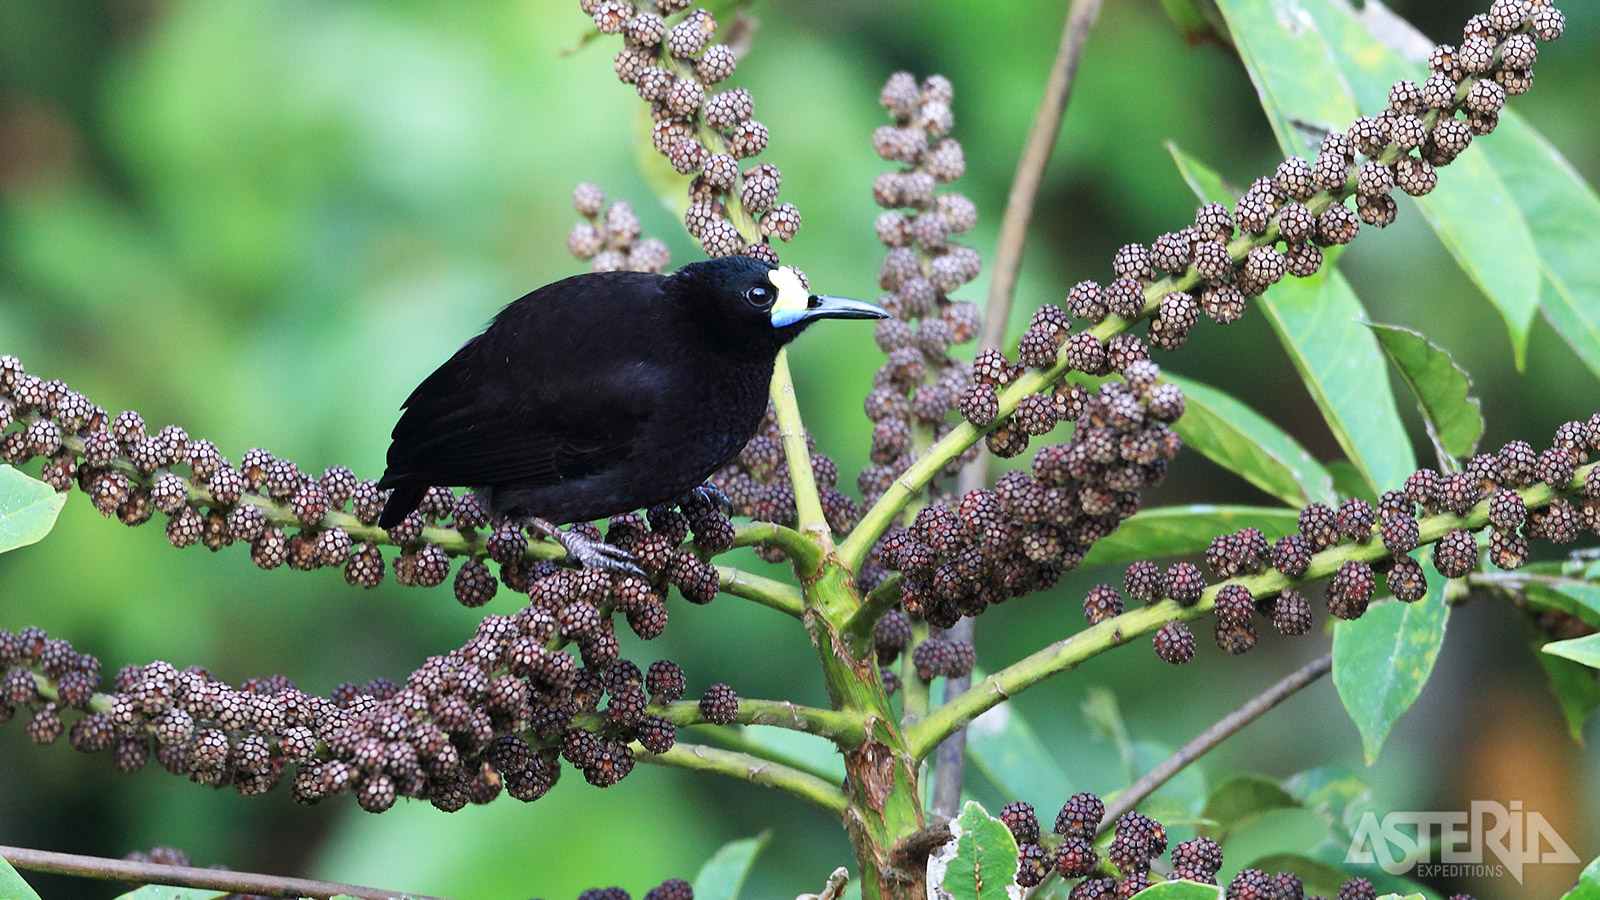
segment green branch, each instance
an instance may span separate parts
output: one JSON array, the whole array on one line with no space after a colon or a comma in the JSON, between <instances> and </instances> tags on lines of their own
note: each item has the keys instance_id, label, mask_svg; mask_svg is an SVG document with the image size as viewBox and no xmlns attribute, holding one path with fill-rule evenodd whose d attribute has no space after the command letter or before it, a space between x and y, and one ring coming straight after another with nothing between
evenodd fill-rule
<instances>
[{"instance_id":1,"label":"green branch","mask_svg":"<svg viewBox=\"0 0 1600 900\"><path fill-rule=\"evenodd\" d=\"M721 592L747 599L786 614L798 620L802 617L804 602L801 593L792 586L783 582L752 574L736 568L716 565Z\"/></svg>"},{"instance_id":2,"label":"green branch","mask_svg":"<svg viewBox=\"0 0 1600 900\"><path fill-rule=\"evenodd\" d=\"M865 597L861 605L845 623L842 629L847 646L852 654L860 658L870 649L875 627L879 619L899 602L904 576L897 572L889 575Z\"/></svg>"},{"instance_id":3,"label":"green branch","mask_svg":"<svg viewBox=\"0 0 1600 900\"><path fill-rule=\"evenodd\" d=\"M781 550L792 559L799 570L810 572L815 571L821 564L822 548L798 531L773 522L752 521L736 525L733 547L766 546Z\"/></svg>"},{"instance_id":4,"label":"green branch","mask_svg":"<svg viewBox=\"0 0 1600 900\"><path fill-rule=\"evenodd\" d=\"M718 774L778 790L814 804L837 818L844 819L848 809L847 800L838 787L814 776L778 763L742 753L702 745L678 743L664 754L651 754L634 744L636 757L640 762Z\"/></svg>"},{"instance_id":5,"label":"green branch","mask_svg":"<svg viewBox=\"0 0 1600 900\"><path fill-rule=\"evenodd\" d=\"M1344 563L1353 560L1371 562L1391 555L1380 541L1374 539L1367 543L1342 544L1315 554L1305 575L1296 579L1270 569L1261 574L1228 579L1209 586L1195 606L1183 607L1171 600L1128 611L1050 645L986 677L967 692L908 728L905 738L912 753L919 759L934 751L945 737L1008 698L1107 650L1153 632L1169 622L1194 619L1212 610L1217 594L1228 584L1242 585L1258 598L1330 575ZM1419 546L1437 541L1452 528L1480 529L1488 524L1489 501L1485 499L1463 515L1444 513L1419 518ZM1542 484L1518 491L1529 510L1546 506L1558 496L1575 494L1575 487L1560 492ZM1572 484L1581 487L1588 472L1600 465L1596 463L1579 468Z\"/></svg>"},{"instance_id":6,"label":"green branch","mask_svg":"<svg viewBox=\"0 0 1600 900\"><path fill-rule=\"evenodd\" d=\"M817 561L833 549L831 530L827 523L812 469L805 438L805 430L795 395L785 348L777 354L770 394L774 405L779 433L794 493L799 531L820 549ZM811 562L808 568L801 568L809 561L794 557L797 569L803 578L813 578L817 571L815 562Z\"/></svg>"}]
</instances>

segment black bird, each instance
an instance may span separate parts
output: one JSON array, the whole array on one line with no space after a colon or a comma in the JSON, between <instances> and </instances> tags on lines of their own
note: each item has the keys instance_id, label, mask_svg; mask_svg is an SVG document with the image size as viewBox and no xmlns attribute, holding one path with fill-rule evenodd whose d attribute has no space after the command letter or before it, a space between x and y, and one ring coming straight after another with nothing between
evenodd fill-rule
<instances>
[{"instance_id":1,"label":"black bird","mask_svg":"<svg viewBox=\"0 0 1600 900\"><path fill-rule=\"evenodd\" d=\"M511 303L411 393L394 430L380 487L393 488L378 523L391 528L415 509L429 486L465 486L477 490L493 512L524 521L538 532L560 541L572 558L584 565L635 570L626 553L553 526L589 521L683 498L740 451L760 426L777 352L820 318L885 318L889 313L868 303L807 293L795 272L738 255L683 266L669 275L613 271L578 275L547 285Z\"/></svg>"}]
</instances>

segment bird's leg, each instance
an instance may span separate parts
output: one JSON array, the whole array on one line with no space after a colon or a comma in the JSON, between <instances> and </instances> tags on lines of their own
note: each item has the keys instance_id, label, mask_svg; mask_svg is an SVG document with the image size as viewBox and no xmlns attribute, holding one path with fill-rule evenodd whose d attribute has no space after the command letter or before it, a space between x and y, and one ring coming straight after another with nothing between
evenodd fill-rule
<instances>
[{"instance_id":1,"label":"bird's leg","mask_svg":"<svg viewBox=\"0 0 1600 900\"><path fill-rule=\"evenodd\" d=\"M680 509L687 515L692 508L702 508L719 509L725 514L732 514L732 503L723 491L708 481L697 487L690 490L679 502Z\"/></svg>"},{"instance_id":2,"label":"bird's leg","mask_svg":"<svg viewBox=\"0 0 1600 900\"><path fill-rule=\"evenodd\" d=\"M538 535L555 540L566 550L569 559L586 568L602 569L640 577L649 577L632 555L619 548L601 541L593 540L575 531L563 530L548 520L537 517L530 517L525 521L529 529Z\"/></svg>"}]
</instances>

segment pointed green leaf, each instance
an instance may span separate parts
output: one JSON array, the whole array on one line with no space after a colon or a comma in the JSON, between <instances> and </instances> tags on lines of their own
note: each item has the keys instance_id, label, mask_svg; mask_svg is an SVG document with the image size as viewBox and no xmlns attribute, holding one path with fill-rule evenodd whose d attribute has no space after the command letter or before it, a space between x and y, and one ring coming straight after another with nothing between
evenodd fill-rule
<instances>
[{"instance_id":1,"label":"pointed green leaf","mask_svg":"<svg viewBox=\"0 0 1600 900\"><path fill-rule=\"evenodd\" d=\"M1218 886L1208 885L1190 881L1168 881L1153 885L1134 895L1134 900L1219 900L1222 889Z\"/></svg>"},{"instance_id":2,"label":"pointed green leaf","mask_svg":"<svg viewBox=\"0 0 1600 900\"><path fill-rule=\"evenodd\" d=\"M1338 129L1346 127L1356 114L1356 104L1315 22L1298 4L1279 0L1217 0L1235 46L1257 90L1263 108L1285 153L1313 159L1320 137L1304 127Z\"/></svg>"},{"instance_id":3,"label":"pointed green leaf","mask_svg":"<svg viewBox=\"0 0 1600 900\"><path fill-rule=\"evenodd\" d=\"M0 898L7 900L40 900L39 896L28 884L17 871L4 857L0 857Z\"/></svg>"},{"instance_id":4,"label":"pointed green leaf","mask_svg":"<svg viewBox=\"0 0 1600 900\"><path fill-rule=\"evenodd\" d=\"M1573 661L1549 654L1539 653L1537 657L1548 678L1549 686L1562 711L1574 741L1582 743L1584 726L1589 716L1600 704L1600 683L1595 670Z\"/></svg>"},{"instance_id":5,"label":"pointed green leaf","mask_svg":"<svg viewBox=\"0 0 1600 900\"><path fill-rule=\"evenodd\" d=\"M1259 301L1334 436L1375 494L1398 487L1417 465L1390 389L1384 359L1375 336L1360 323L1368 318L1361 303L1342 275L1326 270L1310 278L1284 280L1268 290Z\"/></svg>"},{"instance_id":6,"label":"pointed green leaf","mask_svg":"<svg viewBox=\"0 0 1600 900\"><path fill-rule=\"evenodd\" d=\"M1465 457L1473 454L1484 430L1479 400L1473 396L1471 379L1447 352L1416 331L1396 326L1369 323L1383 349L1415 396L1429 435L1446 456Z\"/></svg>"},{"instance_id":7,"label":"pointed green leaf","mask_svg":"<svg viewBox=\"0 0 1600 900\"><path fill-rule=\"evenodd\" d=\"M1435 189L1415 202L1445 247L1506 321L1518 370L1523 367L1529 332L1538 308L1540 277L1539 253L1515 195L1486 156L1474 147L1461 155L1440 178ZM1304 8L1315 21L1343 77L1364 113L1374 114L1387 108L1389 88L1400 79L1413 79L1419 83L1427 75L1423 67L1409 63L1386 47L1365 28L1348 6L1340 3L1311 3ZM1498 134L1487 143L1498 143Z\"/></svg>"},{"instance_id":8,"label":"pointed green leaf","mask_svg":"<svg viewBox=\"0 0 1600 900\"><path fill-rule=\"evenodd\" d=\"M1077 790L1070 778L1031 726L1012 704L1002 704L987 712L971 723L967 733L967 753L977 769L1007 797L1017 799L1069 796ZM974 681L983 676L975 669Z\"/></svg>"},{"instance_id":9,"label":"pointed green leaf","mask_svg":"<svg viewBox=\"0 0 1600 900\"><path fill-rule=\"evenodd\" d=\"M1594 669L1600 669L1600 634L1592 634L1584 637L1546 643L1542 649L1544 653L1571 660Z\"/></svg>"},{"instance_id":10,"label":"pointed green leaf","mask_svg":"<svg viewBox=\"0 0 1600 900\"><path fill-rule=\"evenodd\" d=\"M1312 501L1331 502L1334 498L1332 478L1326 470L1293 438L1244 403L1209 385L1169 375L1166 380L1178 385L1185 395L1185 412L1173 426L1185 444L1269 494L1299 508Z\"/></svg>"},{"instance_id":11,"label":"pointed green leaf","mask_svg":"<svg viewBox=\"0 0 1600 900\"><path fill-rule=\"evenodd\" d=\"M759 852L765 847L771 836L771 831L764 831L756 837L732 841L720 848L701 868L692 883L694 896L700 900L733 900L737 898Z\"/></svg>"},{"instance_id":12,"label":"pointed green leaf","mask_svg":"<svg viewBox=\"0 0 1600 900\"><path fill-rule=\"evenodd\" d=\"M1578 618L1593 627L1600 628L1600 584L1555 576L1545 582L1527 584L1523 589L1529 601L1536 606L1558 610Z\"/></svg>"},{"instance_id":13,"label":"pointed green leaf","mask_svg":"<svg viewBox=\"0 0 1600 900\"><path fill-rule=\"evenodd\" d=\"M1580 875L1577 884L1560 899L1562 900L1600 900L1600 858L1597 858L1586 867Z\"/></svg>"},{"instance_id":14,"label":"pointed green leaf","mask_svg":"<svg viewBox=\"0 0 1600 900\"><path fill-rule=\"evenodd\" d=\"M1444 637L1449 611L1443 600L1446 580L1434 573L1425 596L1412 604L1392 601L1375 604L1357 620L1341 620L1336 624L1333 645L1333 677L1340 699L1361 734L1367 764L1373 764L1393 724L1415 701L1431 674Z\"/></svg>"},{"instance_id":15,"label":"pointed green leaf","mask_svg":"<svg viewBox=\"0 0 1600 900\"><path fill-rule=\"evenodd\" d=\"M1008 887L1014 885L1018 856L1018 846L1009 829L997 819L988 815L976 802L968 802L952 826L955 847L937 884L955 900L1008 900ZM930 865L930 878L936 874Z\"/></svg>"},{"instance_id":16,"label":"pointed green leaf","mask_svg":"<svg viewBox=\"0 0 1600 900\"><path fill-rule=\"evenodd\" d=\"M0 465L0 553L35 543L49 533L65 503L66 495L8 465Z\"/></svg>"},{"instance_id":17,"label":"pointed green leaf","mask_svg":"<svg viewBox=\"0 0 1600 900\"><path fill-rule=\"evenodd\" d=\"M1258 528L1271 540L1297 529L1297 513L1292 510L1263 507L1198 504L1193 506L1163 507L1142 510L1123 522L1115 531L1095 543L1086 557L1084 565L1114 565L1155 557L1185 555L1203 552L1213 536L1249 527Z\"/></svg>"}]
</instances>

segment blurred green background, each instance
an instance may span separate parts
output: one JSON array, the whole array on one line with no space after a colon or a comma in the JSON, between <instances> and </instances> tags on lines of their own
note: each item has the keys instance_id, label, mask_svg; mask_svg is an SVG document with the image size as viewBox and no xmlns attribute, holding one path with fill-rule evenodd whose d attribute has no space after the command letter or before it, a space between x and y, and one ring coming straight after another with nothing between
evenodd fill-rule
<instances>
[{"instance_id":1,"label":"blurred green background","mask_svg":"<svg viewBox=\"0 0 1600 900\"><path fill-rule=\"evenodd\" d=\"M564 250L572 185L590 179L630 202L683 263L696 249L650 193L636 166L634 94L610 75L611 39L566 54L587 26L575 3L526 0L469 3L9 0L0 4L0 348L114 411L128 407L214 440L230 459L259 444L314 471L336 462L377 475L397 406L410 388L505 302L581 267ZM573 777L532 807L507 799L449 816L413 802L374 818L343 798L306 811L280 790L262 799L199 789L158 770L123 777L104 759L34 746L17 723L0 730L0 843L112 856L161 843L183 847L202 865L315 876L461 898L570 897L587 885L620 884L638 893L668 876L688 877L725 840L775 832L746 896L785 897L818 889L834 866L853 863L841 831L813 809L712 777L641 766L621 788L598 792ZM950 75L969 174L959 185L983 211L974 243L987 256L1064 13L1064 2L758 3L754 50L735 76L773 132L769 151L806 223L786 255L829 292L872 298L878 258L869 185L882 164L869 151L879 85L895 69ZM173 552L158 526L125 530L75 496L46 542L0 559L0 627L38 624L117 667L158 658L206 666L230 681L282 671L310 691L407 671L470 636L477 619L442 589L349 589L336 572L257 571L240 550ZM1115 247L1185 225L1196 203L1163 148L1169 138L1240 183L1271 171L1279 155L1241 67L1221 46L1186 46L1153 0L1108 3L1090 44L1039 207L1015 319L1082 278L1106 278ZM1370 770L1329 683L1310 689L1205 760L1207 778L1343 764L1372 782L1380 809L1463 810L1471 798L1518 800L1543 813L1585 860L1600 851L1596 753L1571 742L1510 609L1480 602L1457 612L1435 677ZM1342 264L1376 320L1419 328L1473 372L1493 447L1517 436L1541 446L1558 422L1596 411L1597 383L1544 322L1535 325L1526 374L1516 372L1500 318L1464 277L1406 200L1397 225L1359 240ZM1135 737L1175 746L1327 644L1318 635L1296 642L1271 638L1243 661L1208 652L1176 672L1139 647L1112 654L1025 696L1019 703L1078 788L1109 792L1125 783L1113 746L1086 727L1080 705L1091 686L1111 687ZM628 647L640 664L665 655L686 665L693 693L725 680L746 696L788 696L814 672L807 639L787 620L729 597L706 608L673 606L674 626L653 645ZM1329 460L1339 452L1260 315L1223 330L1207 323L1164 366L1236 392ZM1591 105L1600 70L1600 11L1573 3L1566 38L1543 51L1534 92L1512 102L1594 184L1600 177ZM837 328L792 352L807 422L852 481L869 444L860 398L879 359L866 328ZM980 620L980 664L993 668L1080 626L1082 588L1116 573L1076 572L1056 591L1002 607ZM1188 453L1147 504L1268 501L1237 478ZM1433 38L1450 41L1483 2L1398 3ZM1507 879L1472 886L1482 898L1559 892L1576 868L1535 865L1524 889ZM46 897L110 897L109 885L40 878ZM1048 812L1065 797L1024 796ZM488 611L515 609L505 592ZM821 703L815 684L795 699Z\"/></svg>"}]
</instances>

